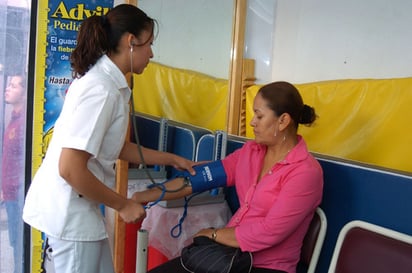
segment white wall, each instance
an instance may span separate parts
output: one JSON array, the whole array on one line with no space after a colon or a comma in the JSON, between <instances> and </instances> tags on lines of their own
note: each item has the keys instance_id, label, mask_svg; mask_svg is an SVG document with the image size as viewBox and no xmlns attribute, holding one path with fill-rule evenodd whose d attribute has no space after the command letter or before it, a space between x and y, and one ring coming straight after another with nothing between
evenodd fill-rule
<instances>
[{"instance_id":1,"label":"white wall","mask_svg":"<svg viewBox=\"0 0 412 273\"><path fill-rule=\"evenodd\" d=\"M338 79L361 78L391 78L412 76L412 0L248 0L248 11L246 31L245 57L255 59L257 83L263 83L275 80L285 80L296 83ZM139 0L137 4L151 16L159 20L160 26L159 36L154 45L155 61L172 66L194 70L221 78L227 78L229 65L233 0Z\"/></svg>"},{"instance_id":2,"label":"white wall","mask_svg":"<svg viewBox=\"0 0 412 273\"><path fill-rule=\"evenodd\" d=\"M256 82L259 83L267 81L271 78L273 62L273 52L275 29L276 1L272 0L267 1L257 0L248 0L248 5L245 35L245 40L244 57L254 59L255 61L255 68Z\"/></svg>"},{"instance_id":3,"label":"white wall","mask_svg":"<svg viewBox=\"0 0 412 273\"><path fill-rule=\"evenodd\" d=\"M408 0L280 0L274 0L276 4L275 25L272 57L271 78L266 78L262 81L281 80L286 80L297 83L336 79L361 78L385 78L408 77L412 76L412 1ZM267 4L269 8L273 4Z\"/></svg>"},{"instance_id":4,"label":"white wall","mask_svg":"<svg viewBox=\"0 0 412 273\"><path fill-rule=\"evenodd\" d=\"M230 54L232 30L233 0L172 0L139 0L137 5L150 16L156 19L159 24L159 33L153 45L154 55L153 61L174 67L182 68L197 71L217 78L228 79L229 73Z\"/></svg>"}]
</instances>

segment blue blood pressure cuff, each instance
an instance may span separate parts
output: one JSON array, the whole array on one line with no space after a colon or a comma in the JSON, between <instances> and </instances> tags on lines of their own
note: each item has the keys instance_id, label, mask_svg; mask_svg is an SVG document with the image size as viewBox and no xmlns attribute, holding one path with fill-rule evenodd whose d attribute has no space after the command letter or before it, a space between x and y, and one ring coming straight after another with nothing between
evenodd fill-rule
<instances>
[{"instance_id":1,"label":"blue blood pressure cuff","mask_svg":"<svg viewBox=\"0 0 412 273\"><path fill-rule=\"evenodd\" d=\"M192 188L193 193L201 192L212 189L226 186L227 177L222 163L220 160L219 160L201 165L195 166L194 169L196 173L193 177L189 172L184 172L184 176L188 183Z\"/></svg>"}]
</instances>

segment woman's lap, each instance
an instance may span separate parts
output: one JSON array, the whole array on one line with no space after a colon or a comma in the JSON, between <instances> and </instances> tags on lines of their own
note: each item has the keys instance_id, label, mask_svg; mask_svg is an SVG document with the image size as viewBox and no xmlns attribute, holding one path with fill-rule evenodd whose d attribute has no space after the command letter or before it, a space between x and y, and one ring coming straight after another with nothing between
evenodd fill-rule
<instances>
[{"instance_id":1,"label":"woman's lap","mask_svg":"<svg viewBox=\"0 0 412 273\"><path fill-rule=\"evenodd\" d=\"M189 272L185 270L182 266L180 261L180 257L171 260L147 272L150 273L171 273L169 272L178 273L185 273ZM252 273L285 273L287 272L275 270L262 268L253 268L251 272Z\"/></svg>"},{"instance_id":2,"label":"woman's lap","mask_svg":"<svg viewBox=\"0 0 412 273\"><path fill-rule=\"evenodd\" d=\"M147 272L148 273L160 273L164 272L183 273L187 273L187 272L182 266L180 262L180 257L179 257L171 260Z\"/></svg>"}]
</instances>

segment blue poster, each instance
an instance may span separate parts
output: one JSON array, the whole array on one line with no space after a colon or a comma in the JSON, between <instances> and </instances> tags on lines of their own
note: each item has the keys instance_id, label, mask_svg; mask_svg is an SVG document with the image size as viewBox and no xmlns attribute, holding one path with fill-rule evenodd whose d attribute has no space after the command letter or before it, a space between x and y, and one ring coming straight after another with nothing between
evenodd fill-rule
<instances>
[{"instance_id":1,"label":"blue poster","mask_svg":"<svg viewBox=\"0 0 412 273\"><path fill-rule=\"evenodd\" d=\"M48 3L48 13L47 36L45 74L44 84L45 88L44 95L44 123L43 132L46 133L53 128L55 122L61 110L66 92L72 80L72 73L70 65L70 54L76 46L76 42L77 32L82 21L86 18L95 14L100 15L106 14L113 5L113 0L109 0L89 1L90 2L72 0L68 1L54 1L50 0Z\"/></svg>"},{"instance_id":2,"label":"blue poster","mask_svg":"<svg viewBox=\"0 0 412 273\"><path fill-rule=\"evenodd\" d=\"M106 14L113 6L115 0L95 0L86 2L74 0L59 1L53 0L39 0L38 4L35 65L34 111L33 116L32 172L34 173L40 165L52 134L55 122L61 111L65 96L67 90L72 81L72 72L70 62L70 55L76 46L77 33L83 20L95 14L100 15ZM33 229L31 234L32 258L31 272L42 272L42 250L44 241L42 235L39 231Z\"/></svg>"}]
</instances>

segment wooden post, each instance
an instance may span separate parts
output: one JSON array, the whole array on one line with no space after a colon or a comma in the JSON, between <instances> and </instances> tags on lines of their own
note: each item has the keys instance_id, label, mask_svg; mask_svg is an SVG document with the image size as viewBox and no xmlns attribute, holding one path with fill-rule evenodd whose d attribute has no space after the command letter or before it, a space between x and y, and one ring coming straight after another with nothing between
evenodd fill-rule
<instances>
[{"instance_id":1,"label":"wooden post","mask_svg":"<svg viewBox=\"0 0 412 273\"><path fill-rule=\"evenodd\" d=\"M115 270L116 273L124 273L124 262L125 240L125 235L126 223L122 220L117 212L115 212L115 222L114 241L113 258ZM121 194L125 196L127 195L128 177L128 162L120 160L118 160L116 164L116 191Z\"/></svg>"},{"instance_id":2,"label":"wooden post","mask_svg":"<svg viewBox=\"0 0 412 273\"><path fill-rule=\"evenodd\" d=\"M239 126L239 133L238 135L242 136L246 136L246 125L247 127L246 120L246 89L255 83L256 80L254 71L255 69L255 61L252 59L243 59L242 74L241 88L240 97L240 103Z\"/></svg>"},{"instance_id":3,"label":"wooden post","mask_svg":"<svg viewBox=\"0 0 412 273\"><path fill-rule=\"evenodd\" d=\"M234 14L232 34L232 46L230 66L229 85L229 102L228 107L227 128L227 132L231 134L237 135L239 134L240 122L241 93L242 87L242 76L243 62L244 46L245 34L246 16L247 0L234 0Z\"/></svg>"},{"instance_id":4,"label":"wooden post","mask_svg":"<svg viewBox=\"0 0 412 273\"><path fill-rule=\"evenodd\" d=\"M117 211L115 211L114 224L114 239L113 260L116 273L124 273L124 259L125 245L126 223L122 220ZM116 165L116 191L123 196L127 196L128 182L128 162L121 160L117 160ZM130 125L129 127L126 141L129 141L130 137Z\"/></svg>"}]
</instances>

